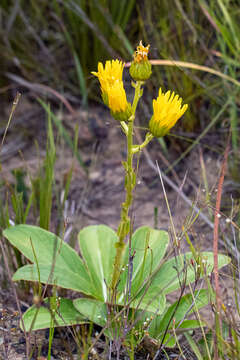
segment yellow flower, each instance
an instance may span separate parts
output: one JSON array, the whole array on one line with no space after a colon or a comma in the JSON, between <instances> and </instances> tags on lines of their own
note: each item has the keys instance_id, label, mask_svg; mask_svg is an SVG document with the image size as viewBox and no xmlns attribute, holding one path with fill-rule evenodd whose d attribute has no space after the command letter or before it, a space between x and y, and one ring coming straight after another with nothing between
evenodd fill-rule
<instances>
[{"instance_id":1,"label":"yellow flower","mask_svg":"<svg viewBox=\"0 0 240 360\"><path fill-rule=\"evenodd\" d=\"M92 74L98 77L101 86L102 96L104 103L109 107L114 118L121 121L127 121L131 115L131 105L127 101L126 95L123 83L122 78L124 63L118 60L112 60L110 61L106 61L105 68L102 63L98 63L98 72L92 72Z\"/></svg>"},{"instance_id":2,"label":"yellow flower","mask_svg":"<svg viewBox=\"0 0 240 360\"><path fill-rule=\"evenodd\" d=\"M98 63L98 72L92 72L92 74L98 77L101 87L102 94L107 93L109 86L113 85L115 81L122 81L122 77L124 65L124 63L118 60L108 60L107 62L106 60L105 69L101 62Z\"/></svg>"},{"instance_id":3,"label":"yellow flower","mask_svg":"<svg viewBox=\"0 0 240 360\"><path fill-rule=\"evenodd\" d=\"M153 100L153 115L149 123L149 128L151 133L156 137L161 137L167 134L169 131L175 124L180 117L184 114L188 107L188 105L186 104L182 106L182 98L181 98L173 92L167 91L164 95L160 87L159 94L158 98Z\"/></svg>"},{"instance_id":4,"label":"yellow flower","mask_svg":"<svg viewBox=\"0 0 240 360\"><path fill-rule=\"evenodd\" d=\"M108 98L108 105L111 110L113 113L118 112L124 112L126 109L128 104L127 101L125 90L122 81L116 80L113 84L112 86L108 86L107 90Z\"/></svg>"}]
</instances>

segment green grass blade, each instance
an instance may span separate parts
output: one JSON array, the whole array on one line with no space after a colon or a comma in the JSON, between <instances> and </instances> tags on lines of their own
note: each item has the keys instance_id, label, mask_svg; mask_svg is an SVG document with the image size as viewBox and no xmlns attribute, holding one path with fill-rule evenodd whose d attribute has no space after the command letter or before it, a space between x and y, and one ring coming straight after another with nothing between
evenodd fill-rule
<instances>
[{"instance_id":1,"label":"green grass blade","mask_svg":"<svg viewBox=\"0 0 240 360\"><path fill-rule=\"evenodd\" d=\"M192 337L188 332L185 332L184 335L187 340L189 345L196 356L197 358L197 360L204 360L203 356L202 356L198 347L196 343Z\"/></svg>"},{"instance_id":2,"label":"green grass blade","mask_svg":"<svg viewBox=\"0 0 240 360\"><path fill-rule=\"evenodd\" d=\"M83 161L79 152L75 151L75 147L73 142L70 136L64 128L60 120L51 112L52 119L54 123L58 129L60 133L63 137L68 146L71 148L76 157L78 161L81 166L85 171L87 173L88 171ZM44 109L48 112L50 111L45 103L40 99L38 99L38 100Z\"/></svg>"},{"instance_id":3,"label":"green grass blade","mask_svg":"<svg viewBox=\"0 0 240 360\"><path fill-rule=\"evenodd\" d=\"M82 104L85 109L88 105L88 97L86 85L85 79L81 64L79 60L79 58L76 52L74 50L73 55L77 72L78 79L80 90L82 97Z\"/></svg>"}]
</instances>

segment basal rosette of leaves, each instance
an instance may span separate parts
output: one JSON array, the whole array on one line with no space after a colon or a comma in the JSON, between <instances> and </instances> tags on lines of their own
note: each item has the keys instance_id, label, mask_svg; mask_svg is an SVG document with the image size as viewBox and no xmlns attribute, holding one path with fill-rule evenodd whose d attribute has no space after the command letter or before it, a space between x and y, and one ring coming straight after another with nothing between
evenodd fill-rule
<instances>
[{"instance_id":1,"label":"basal rosette of leaves","mask_svg":"<svg viewBox=\"0 0 240 360\"><path fill-rule=\"evenodd\" d=\"M17 225L4 230L4 235L31 263L19 268L13 276L14 281L24 280L38 282L76 291L86 296L73 300L60 298L56 312L53 315L46 305L39 308L33 306L24 314L23 319L26 330L35 330L50 327L52 317L54 316L54 326L63 326L79 324L90 321L106 328L105 334L111 337L116 326L118 315L109 315L108 307L110 303L110 288L116 251L117 235L112 229L104 225L89 226L79 232L78 238L81 256L66 243L54 234L38 227L27 225ZM138 228L131 238L131 249L126 245L122 259L122 270L116 293L116 303L111 305L115 307L115 313L121 314L125 307L130 307L129 317L135 321L134 330L141 337L141 330L147 327L149 336L161 341L168 322L174 311L175 326L184 329L199 327L199 322L195 320L188 320L187 316L192 312L208 304L208 298L206 290L196 290L193 297L189 294L183 296L180 301L173 304L166 303L166 295L180 288L185 277L186 285L196 281L196 269L192 264L193 256L191 252L168 259L164 258L169 244L169 237L166 231L153 229L147 226ZM204 270L200 276L210 274L213 269L213 254L209 252L204 252L200 254L204 262ZM229 263L230 259L224 255L218 255L219 268ZM168 346L174 345L174 338L169 340L170 332L164 341L169 341ZM48 299L44 299L47 304Z\"/></svg>"}]
</instances>

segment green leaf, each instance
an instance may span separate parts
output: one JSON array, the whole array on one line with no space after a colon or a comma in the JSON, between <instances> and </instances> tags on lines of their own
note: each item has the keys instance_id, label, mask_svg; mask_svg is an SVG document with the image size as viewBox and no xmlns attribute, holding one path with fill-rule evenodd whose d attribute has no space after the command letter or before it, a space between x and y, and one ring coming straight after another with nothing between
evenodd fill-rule
<instances>
[{"instance_id":1,"label":"green leaf","mask_svg":"<svg viewBox=\"0 0 240 360\"><path fill-rule=\"evenodd\" d=\"M92 295L92 289L91 280L86 270L82 261L74 249L73 249L54 234L36 226L22 225L18 225L4 230L4 236L20 251L32 262L37 265L28 265L18 270L13 277L14 280L18 280L22 279L26 280L35 281L39 281L37 264L39 268L41 281L44 283L48 282L53 283L51 279L51 273L53 278L59 286L70 288ZM69 286L67 286L67 282L69 282ZM74 285L78 283L78 286Z\"/></svg>"},{"instance_id":2,"label":"green leaf","mask_svg":"<svg viewBox=\"0 0 240 360\"><path fill-rule=\"evenodd\" d=\"M116 252L115 244L118 240L117 234L110 228L104 225L97 225L95 226L89 226L80 231L78 237L80 249L86 265L88 269L89 275L94 286L94 297L95 297L106 302L108 294L108 288L111 282L113 272L114 260Z\"/></svg>"},{"instance_id":3,"label":"green leaf","mask_svg":"<svg viewBox=\"0 0 240 360\"><path fill-rule=\"evenodd\" d=\"M169 239L167 231L157 230L153 229L147 226L143 226L136 230L132 237L131 242L131 255L133 255L133 261L132 284L132 288L137 290L144 280L152 274L160 263L166 252L168 245ZM124 257L124 265L128 264L129 260L129 246L126 246Z\"/></svg>"},{"instance_id":4,"label":"green leaf","mask_svg":"<svg viewBox=\"0 0 240 360\"><path fill-rule=\"evenodd\" d=\"M75 273L68 269L64 269L58 266L52 267L52 265L43 264L39 264L39 272L36 264L24 266L18 269L13 276L13 280L16 281L22 280L40 282L45 284L54 285L64 288L74 290L89 295L93 295L92 285L88 278L80 273Z\"/></svg>"},{"instance_id":5,"label":"green leaf","mask_svg":"<svg viewBox=\"0 0 240 360\"><path fill-rule=\"evenodd\" d=\"M27 310L23 315L24 324L26 331L43 329L52 327L63 326L69 326L79 324L86 323L86 317L84 318L77 310L73 305L73 301L65 298L58 298L57 309L55 313L53 311L51 312L49 305L49 298L43 300L45 305L38 308L34 305ZM51 298L50 301L55 300L54 298ZM20 323L21 329L22 329L21 321Z\"/></svg>"},{"instance_id":6,"label":"green leaf","mask_svg":"<svg viewBox=\"0 0 240 360\"><path fill-rule=\"evenodd\" d=\"M193 257L191 252L172 258L164 263L160 268L160 269L154 276L148 290L148 295L154 297L161 293L168 294L180 288L182 282L186 274L186 285L187 285L196 280L195 270L190 263L190 259L194 258ZM206 271L206 276L212 272L213 268L214 259L213 258L213 253L209 252L202 252L201 255L205 265ZM218 264L219 268L226 265L230 262L230 258L224 255L218 255Z\"/></svg>"},{"instance_id":7,"label":"green leaf","mask_svg":"<svg viewBox=\"0 0 240 360\"><path fill-rule=\"evenodd\" d=\"M153 320L150 326L149 331L150 336L161 341L164 333L169 324L168 330L171 330L173 326L173 318L175 322L175 328L178 329L178 323L184 320L180 327L184 329L184 326L196 327L198 325L192 320L189 322L185 322L188 321L183 319L190 314L195 310L205 306L209 303L208 293L206 289L201 289L203 290L196 291L193 298L191 294L187 294L182 297L179 302L177 301L168 308L162 316L156 316ZM201 323L197 322L199 327Z\"/></svg>"},{"instance_id":8,"label":"green leaf","mask_svg":"<svg viewBox=\"0 0 240 360\"><path fill-rule=\"evenodd\" d=\"M166 299L164 295L160 294L154 298L148 295L148 294L147 290L146 293L141 292L134 300L131 300L130 305L129 303L130 308L140 309L145 311L154 313L158 314L162 314L165 308L166 304ZM124 300L120 302L121 301L117 300L117 304L122 305L124 305Z\"/></svg>"},{"instance_id":9,"label":"green leaf","mask_svg":"<svg viewBox=\"0 0 240 360\"><path fill-rule=\"evenodd\" d=\"M108 309L106 303L93 299L80 298L74 300L74 305L78 311L86 316L88 320L104 328L104 334L111 339L124 336L126 342L129 335L129 331L126 335L124 325L125 324L124 313L118 314L122 311L123 307L121 306L112 307ZM128 314L128 318L127 325L133 324L135 317L134 310L130 310ZM143 316L145 315L142 311L141 314ZM141 312L139 311L137 314Z\"/></svg>"},{"instance_id":10,"label":"green leaf","mask_svg":"<svg viewBox=\"0 0 240 360\"><path fill-rule=\"evenodd\" d=\"M74 272L80 272L85 271L82 261L75 250L54 234L39 227L27 225L16 225L3 231L4 236L26 257L32 262L36 263L36 258L39 263L49 265L53 263L57 266L69 269Z\"/></svg>"},{"instance_id":11,"label":"green leaf","mask_svg":"<svg viewBox=\"0 0 240 360\"><path fill-rule=\"evenodd\" d=\"M103 327L107 324L107 306L104 302L93 299L79 298L72 301L76 309L82 314L90 321Z\"/></svg>"},{"instance_id":12,"label":"green leaf","mask_svg":"<svg viewBox=\"0 0 240 360\"><path fill-rule=\"evenodd\" d=\"M128 283L129 270L128 266L132 266L131 287L131 296L129 300L135 299L130 306L135 307L137 306L141 309L154 312L162 313L165 307L165 297L163 293L159 293L156 297L149 296L147 287L145 287L145 292L140 290L161 263L167 249L169 240L168 233L165 231L153 229L147 226L143 226L136 230L131 239L131 255L129 252L129 246L126 246L123 263L125 269L122 273L118 289L121 293L118 298L117 303L124 304L126 295L125 295ZM132 256L132 260L129 261L129 256Z\"/></svg>"},{"instance_id":13,"label":"green leaf","mask_svg":"<svg viewBox=\"0 0 240 360\"><path fill-rule=\"evenodd\" d=\"M176 330L185 329L191 330L193 329L197 329L197 328L206 326L206 323L203 321L202 320L200 321L196 319L191 319L189 320L184 320L181 324L177 325L178 329Z\"/></svg>"},{"instance_id":14,"label":"green leaf","mask_svg":"<svg viewBox=\"0 0 240 360\"><path fill-rule=\"evenodd\" d=\"M132 286L130 307L138 307L141 309L146 309L153 312L158 311L161 313L165 307L165 296L160 294L157 298L150 297L146 294L140 293L141 287L145 280L156 268L165 254L168 243L168 234L164 231L155 230L148 227L141 227L133 234L131 242L131 248L134 253L133 262L133 267ZM80 231L78 238L82 256L87 267L92 281L95 287L94 297L98 299L106 302L109 289L111 282L116 251L115 245L118 240L117 234L109 227L102 225L96 226L89 226ZM122 274L120 283L118 287L118 293L117 304L123 305L125 301L125 289L127 288L128 274L127 265L129 261L129 248L127 245L125 251L123 258L123 264L125 268Z\"/></svg>"},{"instance_id":15,"label":"green leaf","mask_svg":"<svg viewBox=\"0 0 240 360\"><path fill-rule=\"evenodd\" d=\"M196 356L197 358L197 360L202 360L204 359L196 343L190 334L187 333L189 332L185 332L184 335L186 338L190 347Z\"/></svg>"}]
</instances>

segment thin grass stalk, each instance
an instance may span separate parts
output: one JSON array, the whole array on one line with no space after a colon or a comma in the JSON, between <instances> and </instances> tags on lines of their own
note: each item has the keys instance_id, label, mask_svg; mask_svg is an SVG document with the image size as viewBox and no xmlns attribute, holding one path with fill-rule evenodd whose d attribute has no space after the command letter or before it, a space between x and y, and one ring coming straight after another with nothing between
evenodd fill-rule
<instances>
[{"instance_id":1,"label":"thin grass stalk","mask_svg":"<svg viewBox=\"0 0 240 360\"><path fill-rule=\"evenodd\" d=\"M110 14L107 12L103 10L105 9L101 6L94 0L97 8L98 8L100 12L106 21L111 30L112 36L110 39L110 43L114 43L114 38L115 40L116 36L119 41L119 44L122 44L127 51L124 55L126 56L130 55L131 56L133 54L134 50L131 44L121 28L120 24L118 24L118 20L112 18Z\"/></svg>"},{"instance_id":2,"label":"thin grass stalk","mask_svg":"<svg viewBox=\"0 0 240 360\"><path fill-rule=\"evenodd\" d=\"M181 346L179 342L178 337L176 333L175 326L175 322L173 318L173 332L177 347L180 353L180 356L185 360L187 360L184 354Z\"/></svg>"},{"instance_id":3,"label":"thin grass stalk","mask_svg":"<svg viewBox=\"0 0 240 360\"><path fill-rule=\"evenodd\" d=\"M40 183L40 207L39 209L40 213L39 226L49 231L51 218L52 200L52 194L54 179L54 169L56 158L56 150L55 148L53 132L51 120L51 113L48 105L48 130L47 149L44 167L44 179Z\"/></svg>"},{"instance_id":4,"label":"thin grass stalk","mask_svg":"<svg viewBox=\"0 0 240 360\"><path fill-rule=\"evenodd\" d=\"M201 331L203 338L207 354L207 356L208 360L212 360L211 354L208 343L204 328L202 325L201 319L200 316L198 309L196 309L197 318L199 322ZM208 285L208 289L210 293L210 297L213 298L214 294L213 293L209 279L206 276L206 278ZM190 284L189 288L192 295L193 297L193 291L191 286Z\"/></svg>"},{"instance_id":5,"label":"thin grass stalk","mask_svg":"<svg viewBox=\"0 0 240 360\"><path fill-rule=\"evenodd\" d=\"M104 47L113 58L117 57L117 53L116 52L109 44L107 40L100 30L97 25L93 23L79 5L74 2L75 1L70 0L69 2L65 3L61 0L59 0L59 2L75 13L78 17L80 17L83 22L90 28L102 44Z\"/></svg>"},{"instance_id":6,"label":"thin grass stalk","mask_svg":"<svg viewBox=\"0 0 240 360\"><path fill-rule=\"evenodd\" d=\"M204 360L204 359L196 343L192 337L192 336L187 333L189 332L185 332L184 335L187 340L188 343L194 353L197 358L197 360ZM211 360L211 359L212 358L208 359Z\"/></svg>"},{"instance_id":7,"label":"thin grass stalk","mask_svg":"<svg viewBox=\"0 0 240 360\"><path fill-rule=\"evenodd\" d=\"M58 129L60 133L64 138L64 139L67 144L71 149L75 155L80 165L87 174L88 172L88 170L81 157L81 154L77 151L76 150L73 142L67 131L64 128L60 120L58 119L47 105L47 104L40 99L38 99L38 100L47 113L51 115L51 118Z\"/></svg>"},{"instance_id":8,"label":"thin grass stalk","mask_svg":"<svg viewBox=\"0 0 240 360\"><path fill-rule=\"evenodd\" d=\"M205 198L206 204L209 204L210 202L210 198L208 182L206 169L203 157L202 149L200 148L199 156L202 173L203 182L204 186ZM210 207L208 207L208 211L210 219L212 219L212 211Z\"/></svg>"},{"instance_id":9,"label":"thin grass stalk","mask_svg":"<svg viewBox=\"0 0 240 360\"><path fill-rule=\"evenodd\" d=\"M221 341L217 342L222 336L222 330L221 309L221 305L220 290L219 283L218 260L218 245L219 219L218 215L220 210L222 191L228 156L230 145L229 147L230 135L228 136L228 143L224 155L218 187L216 205L214 225L213 254L214 252L214 271L213 269L214 275L215 284L216 298L216 310L215 314L216 328L216 332L214 344L215 344L214 357L215 360L218 360L218 351L223 352L222 346L218 350L218 344L221 345Z\"/></svg>"},{"instance_id":10,"label":"thin grass stalk","mask_svg":"<svg viewBox=\"0 0 240 360\"><path fill-rule=\"evenodd\" d=\"M52 346L52 342L53 340L55 327L54 326L55 321L54 318L51 317L51 320L49 332L49 338L48 355L48 360L51 360L51 354ZM51 308L52 312L56 312L55 311L54 307L52 310ZM56 301L55 297L53 300L54 301Z\"/></svg>"},{"instance_id":11,"label":"thin grass stalk","mask_svg":"<svg viewBox=\"0 0 240 360\"><path fill-rule=\"evenodd\" d=\"M78 56L76 52L73 52L73 55L75 63L77 74L79 85L80 90L82 97L82 106L85 108L87 108L88 104L88 96L86 84L84 75L82 67Z\"/></svg>"},{"instance_id":12,"label":"thin grass stalk","mask_svg":"<svg viewBox=\"0 0 240 360\"><path fill-rule=\"evenodd\" d=\"M9 127L15 111L20 99L21 95L21 93L17 92L17 94L14 99L11 110L8 120L3 136L0 146L0 155L1 153L2 147L4 143L7 133ZM0 171L1 169L1 161L0 163Z\"/></svg>"}]
</instances>

